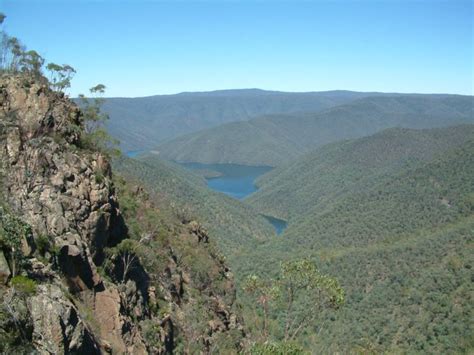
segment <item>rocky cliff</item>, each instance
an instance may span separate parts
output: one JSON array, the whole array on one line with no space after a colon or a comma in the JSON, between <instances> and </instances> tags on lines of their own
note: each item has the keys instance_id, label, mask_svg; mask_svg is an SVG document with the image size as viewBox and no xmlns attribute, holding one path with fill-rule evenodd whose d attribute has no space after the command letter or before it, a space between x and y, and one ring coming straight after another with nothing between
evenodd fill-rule
<instances>
[{"instance_id":1,"label":"rocky cliff","mask_svg":"<svg viewBox=\"0 0 474 355\"><path fill-rule=\"evenodd\" d=\"M17 347L34 349L42 353L135 353L209 352L223 348L237 352L243 337L242 327L232 308L235 296L231 274L208 240L207 234L196 222L182 221L168 214L163 215L143 189L120 178L117 190L107 157L102 153L83 144L84 124L81 112L76 105L62 94L51 91L45 81L39 81L23 75L11 76L5 75L0 78L0 137L1 185L0 230L1 234L0 271L2 303L0 318L0 334L3 351L12 351ZM125 201L123 209L119 203L122 194Z\"/></svg>"}]
</instances>

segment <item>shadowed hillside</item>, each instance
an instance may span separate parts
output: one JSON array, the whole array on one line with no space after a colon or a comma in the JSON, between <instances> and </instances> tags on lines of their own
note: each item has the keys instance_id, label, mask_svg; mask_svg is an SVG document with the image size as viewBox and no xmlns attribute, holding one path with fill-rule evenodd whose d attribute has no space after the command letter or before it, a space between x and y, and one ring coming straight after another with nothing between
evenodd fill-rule
<instances>
[{"instance_id":1,"label":"shadowed hillside","mask_svg":"<svg viewBox=\"0 0 474 355\"><path fill-rule=\"evenodd\" d=\"M373 93L363 93L347 91L337 91L298 93L290 93L252 89L228 90L206 92L186 93L135 98L108 98L103 108L111 117L108 127L109 133L120 140L124 151L151 149L164 140L174 138L180 135L230 122L246 120L262 115L278 113L311 112L320 111Z\"/></svg>"}]
</instances>

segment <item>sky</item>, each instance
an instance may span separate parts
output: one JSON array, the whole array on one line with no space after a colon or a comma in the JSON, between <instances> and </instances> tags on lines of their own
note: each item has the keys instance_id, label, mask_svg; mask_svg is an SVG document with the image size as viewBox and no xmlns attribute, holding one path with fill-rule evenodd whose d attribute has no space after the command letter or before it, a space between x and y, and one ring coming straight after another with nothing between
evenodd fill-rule
<instances>
[{"instance_id":1,"label":"sky","mask_svg":"<svg viewBox=\"0 0 474 355\"><path fill-rule=\"evenodd\" d=\"M74 96L99 83L107 85L107 96L136 97L192 91L244 88L256 88L285 91L319 91L340 89L364 91L473 94L473 2L469 0L374 0L292 1L248 0L193 1L87 0L0 0L0 11L7 15L3 28L9 34L17 37L30 49L35 49L50 62L72 65L77 71L69 93Z\"/></svg>"}]
</instances>

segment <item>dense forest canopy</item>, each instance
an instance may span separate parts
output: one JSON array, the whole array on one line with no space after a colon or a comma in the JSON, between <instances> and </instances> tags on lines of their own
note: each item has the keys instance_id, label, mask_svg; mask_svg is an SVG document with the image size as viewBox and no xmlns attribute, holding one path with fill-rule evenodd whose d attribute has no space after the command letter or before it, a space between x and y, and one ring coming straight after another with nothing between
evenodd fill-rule
<instances>
[{"instance_id":1,"label":"dense forest canopy","mask_svg":"<svg viewBox=\"0 0 474 355\"><path fill-rule=\"evenodd\" d=\"M474 349L473 317L474 161L474 100L473 96L440 94L407 94L343 91L291 93L253 89L229 90L136 98L107 98L104 84L93 85L88 94L70 100L67 94L76 71L71 65L49 62L1 28L0 48L0 352L202 354L411 353L468 353ZM175 162L263 165L269 171L254 181L259 190L241 201L209 189L207 181L220 175L211 169L194 173ZM277 235L267 217L279 218L289 224L281 235ZM120 153L118 137L124 150L146 151L133 159ZM0 27L7 17L0 13Z\"/></svg>"}]
</instances>

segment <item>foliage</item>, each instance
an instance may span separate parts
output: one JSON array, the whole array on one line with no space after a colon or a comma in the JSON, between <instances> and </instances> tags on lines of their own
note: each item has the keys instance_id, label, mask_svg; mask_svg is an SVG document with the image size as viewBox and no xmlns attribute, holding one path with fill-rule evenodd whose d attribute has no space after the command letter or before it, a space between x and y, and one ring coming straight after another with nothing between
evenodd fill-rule
<instances>
[{"instance_id":1,"label":"foliage","mask_svg":"<svg viewBox=\"0 0 474 355\"><path fill-rule=\"evenodd\" d=\"M69 65L65 64L64 65L60 65L53 63L48 63L46 68L50 73L50 77L49 81L52 89L58 91L63 92L70 87L72 78L76 72L74 68Z\"/></svg>"},{"instance_id":2,"label":"foliage","mask_svg":"<svg viewBox=\"0 0 474 355\"><path fill-rule=\"evenodd\" d=\"M130 272L136 267L139 261L140 243L132 239L123 239L117 246L107 249L106 252L111 260L112 264L106 265L107 268L116 267L117 260L120 264L120 270L122 271L121 280L122 284L126 282Z\"/></svg>"},{"instance_id":3,"label":"foliage","mask_svg":"<svg viewBox=\"0 0 474 355\"><path fill-rule=\"evenodd\" d=\"M270 343L257 343L252 346L249 351L249 355L300 355L305 354L304 349L296 343L286 342L274 343Z\"/></svg>"},{"instance_id":4,"label":"foliage","mask_svg":"<svg viewBox=\"0 0 474 355\"><path fill-rule=\"evenodd\" d=\"M0 246L3 250L8 258L13 277L15 277L20 271L24 261L24 257L22 251L22 240L26 241L31 235L31 230L30 226L17 217L12 214L7 212L3 207L0 207Z\"/></svg>"},{"instance_id":5,"label":"foliage","mask_svg":"<svg viewBox=\"0 0 474 355\"><path fill-rule=\"evenodd\" d=\"M115 175L114 182L120 202L120 208L127 224L129 237L110 250L114 255L136 253L136 268L130 268L129 277L134 277L140 265L147 270L149 279L147 287L152 286L157 290L155 303L150 302L149 306L155 317L153 321L141 323L150 350L158 348L161 340L156 332L162 322L166 325L166 320L171 318L174 329L174 349L177 353L181 351L196 352L205 352L210 320L219 319L215 305L216 297L230 305L234 300L231 281L225 273L224 265L212 242L200 242L198 237L191 232L188 225L182 222L168 206L160 204L161 200L149 194L134 182ZM218 335L214 334L212 342L223 352L238 348L243 334L238 328ZM182 316L175 317L175 308L179 306Z\"/></svg>"},{"instance_id":6,"label":"foliage","mask_svg":"<svg viewBox=\"0 0 474 355\"><path fill-rule=\"evenodd\" d=\"M237 276L247 271L276 278L279 263L290 258L309 257L317 263L321 272L337 277L345 291L346 305L337 313L321 310L320 322L295 338L305 348L324 353L344 352L396 352L459 353L473 347L473 340L470 326L472 294L471 272L473 263L472 245L474 228L472 216L472 193L474 189L474 139L471 125L425 131L391 130L366 138L338 143L319 149L284 169L276 169L263 179L259 204L265 208L277 210L288 208L290 217L289 226L281 238L248 249L234 267ZM270 328L279 340L285 338L281 330L283 315L278 315ZM241 300L249 309L253 302L242 294ZM245 311L248 325L254 319L249 311ZM270 185L273 192L268 194L263 190Z\"/></svg>"},{"instance_id":7,"label":"foliage","mask_svg":"<svg viewBox=\"0 0 474 355\"><path fill-rule=\"evenodd\" d=\"M222 252L229 256L236 256L243 245L253 245L274 236L274 230L267 220L258 214L255 210L239 201L210 190L206 186L205 180L195 175L179 165L165 161L154 155L145 156L139 160L123 158L115 160L113 164L114 171L118 172L126 176L137 180L148 188L155 196L161 207L165 209L171 209L182 216L182 220L199 220L208 231L210 235L218 244Z\"/></svg>"},{"instance_id":8,"label":"foliage","mask_svg":"<svg viewBox=\"0 0 474 355\"><path fill-rule=\"evenodd\" d=\"M6 289L2 287L0 289L0 352L5 354L16 353L25 354L34 352L34 348L32 344L32 336L33 326L31 318L29 314L26 295L18 292L14 288Z\"/></svg>"},{"instance_id":9,"label":"foliage","mask_svg":"<svg viewBox=\"0 0 474 355\"><path fill-rule=\"evenodd\" d=\"M321 209L334 201L343 193L347 194L354 191L366 189L375 184L379 180L409 166L429 161L437 155L463 144L474 135L474 125L463 125L448 128L424 130L390 129L369 137L327 145L303 156L292 163L273 170L258 179L257 184L260 190L245 200L264 213L288 220L290 225L292 221L300 220L316 206Z\"/></svg>"},{"instance_id":10,"label":"foliage","mask_svg":"<svg viewBox=\"0 0 474 355\"><path fill-rule=\"evenodd\" d=\"M160 332L160 326L154 321L150 320L146 320L140 323L140 327L141 325L142 333L143 337L147 344L149 349L156 351L158 349L162 350L163 345L161 341Z\"/></svg>"},{"instance_id":11,"label":"foliage","mask_svg":"<svg viewBox=\"0 0 474 355\"><path fill-rule=\"evenodd\" d=\"M268 341L268 323L272 312L274 318L281 318L285 343L294 341L298 334L313 324L324 308L337 308L344 303L344 292L336 280L320 273L313 262L307 259L303 259L282 263L279 278L275 280L263 280L255 275L249 275L243 284L243 290L247 293L252 295L255 301L263 311L263 322L262 337L263 341Z\"/></svg>"},{"instance_id":12,"label":"foliage","mask_svg":"<svg viewBox=\"0 0 474 355\"><path fill-rule=\"evenodd\" d=\"M40 235L35 239L35 243L39 253L43 256L52 249L52 245L51 241L49 237L45 235Z\"/></svg>"},{"instance_id":13,"label":"foliage","mask_svg":"<svg viewBox=\"0 0 474 355\"><path fill-rule=\"evenodd\" d=\"M110 157L116 157L120 156L120 150L116 147L119 142L108 134L105 128L105 124L109 117L106 113L102 112L101 108L105 100L100 96L104 94L106 88L104 84L99 84L89 89L92 98L89 98L81 94L79 97L82 114L84 121L84 131L81 139L81 143L84 148L94 150L98 150Z\"/></svg>"},{"instance_id":14,"label":"foliage","mask_svg":"<svg viewBox=\"0 0 474 355\"><path fill-rule=\"evenodd\" d=\"M45 68L49 71L50 81L43 77L43 67L45 63L45 59L35 50L27 50L26 46L22 44L18 38L10 36L2 29L0 32L0 72L15 73L24 73L44 82L49 84L52 89L58 91L63 92L70 87L71 80L76 72L71 66L66 64L60 65L53 63L48 63ZM4 14L0 13L0 26L6 18Z\"/></svg>"},{"instance_id":15,"label":"foliage","mask_svg":"<svg viewBox=\"0 0 474 355\"><path fill-rule=\"evenodd\" d=\"M15 37L11 37L2 29L0 32L0 72L10 72L14 73L21 72L28 73L38 78L42 77L42 67L44 63L44 59L34 50L27 50L25 46ZM6 17L3 13L0 13L0 25L3 24Z\"/></svg>"},{"instance_id":16,"label":"foliage","mask_svg":"<svg viewBox=\"0 0 474 355\"><path fill-rule=\"evenodd\" d=\"M276 284L271 280L261 280L258 276L254 275L250 275L244 282L243 286L243 290L254 298L255 302L261 309L263 313L263 323L261 333L261 339L264 341L268 340L269 332L269 320L271 307L273 302L275 302L279 295L280 290L277 284Z\"/></svg>"},{"instance_id":17,"label":"foliage","mask_svg":"<svg viewBox=\"0 0 474 355\"><path fill-rule=\"evenodd\" d=\"M26 296L30 296L36 293L36 286L37 286L35 281L29 278L22 275L17 275L10 280L10 285L18 292Z\"/></svg>"}]
</instances>

